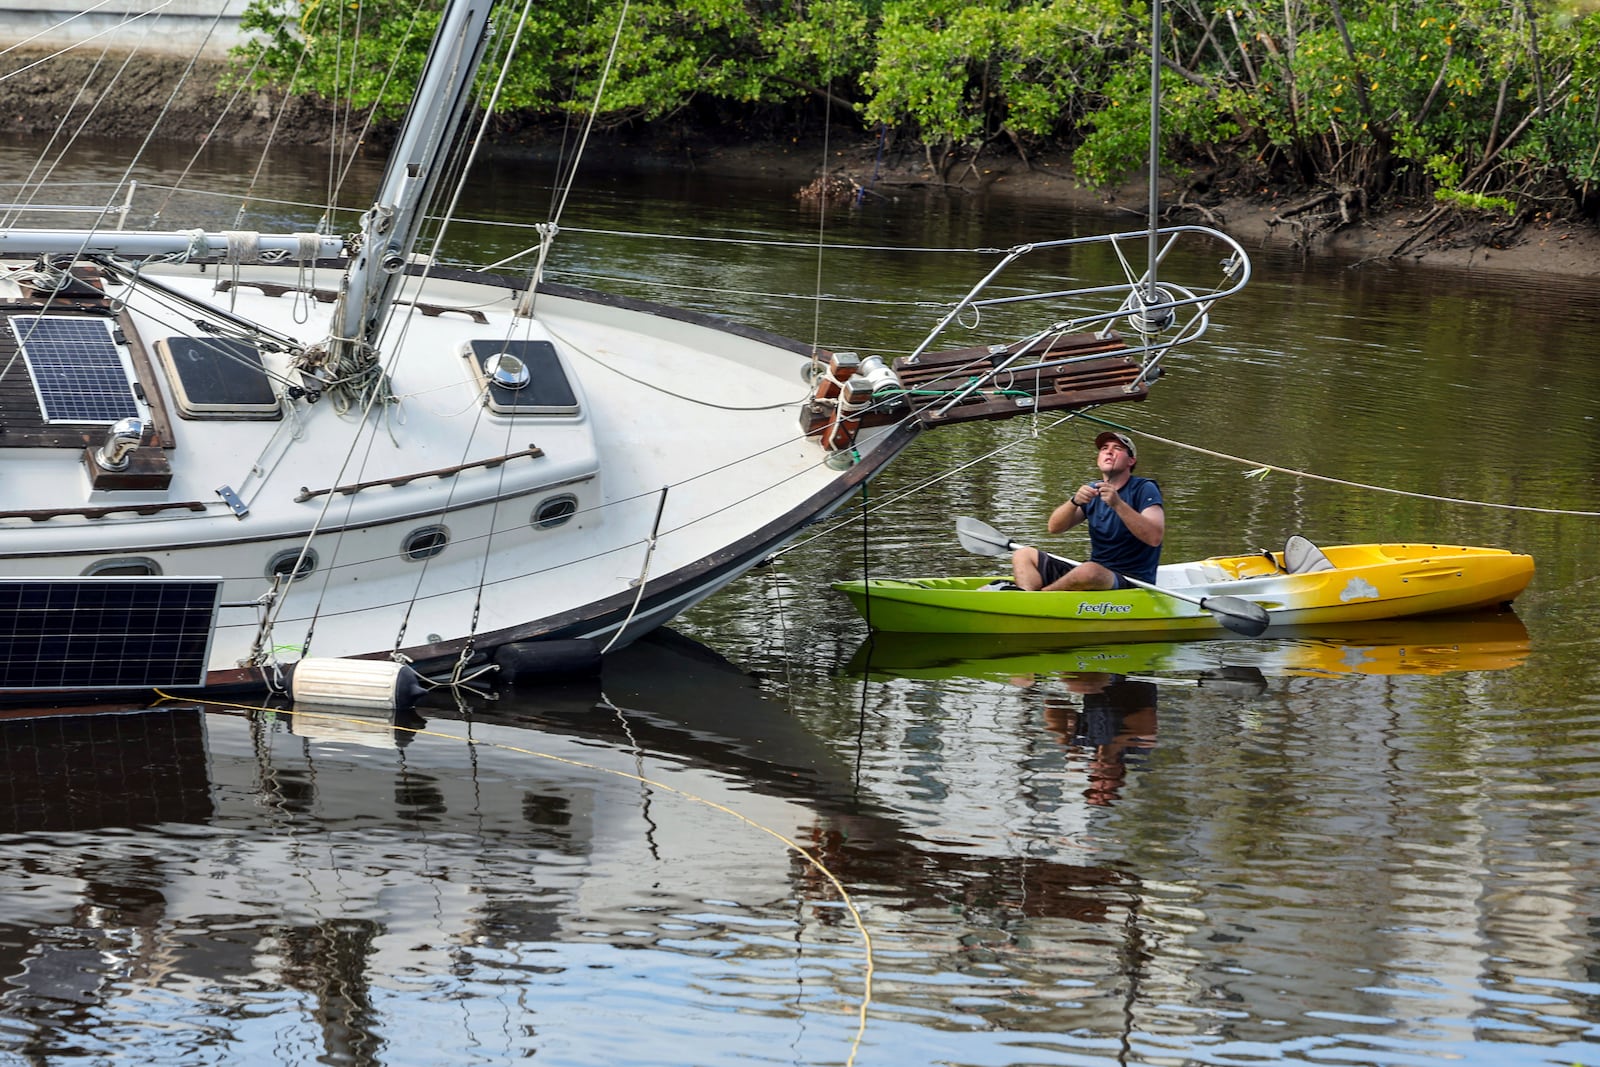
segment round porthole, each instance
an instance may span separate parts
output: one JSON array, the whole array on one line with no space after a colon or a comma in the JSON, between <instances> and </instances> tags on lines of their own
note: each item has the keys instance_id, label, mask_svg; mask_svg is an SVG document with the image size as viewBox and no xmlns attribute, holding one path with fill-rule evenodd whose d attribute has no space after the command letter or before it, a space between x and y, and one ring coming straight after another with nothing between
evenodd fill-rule
<instances>
[{"instance_id":1,"label":"round porthole","mask_svg":"<svg viewBox=\"0 0 1600 1067\"><path fill-rule=\"evenodd\" d=\"M315 551L307 549L302 560L301 549L290 549L277 553L271 560L266 571L266 576L270 578L289 577L294 581L298 581L310 575L316 568L318 560ZM300 566L295 570L297 560Z\"/></svg>"},{"instance_id":2,"label":"round porthole","mask_svg":"<svg viewBox=\"0 0 1600 1067\"><path fill-rule=\"evenodd\" d=\"M141 557L104 560L92 564L81 573L85 576L125 577L159 576L161 572L160 566L153 560Z\"/></svg>"},{"instance_id":3,"label":"round porthole","mask_svg":"<svg viewBox=\"0 0 1600 1067\"><path fill-rule=\"evenodd\" d=\"M577 513L577 500L572 494L563 494L542 500L536 508L532 520L532 525L537 529L552 529L568 522Z\"/></svg>"},{"instance_id":4,"label":"round porthole","mask_svg":"<svg viewBox=\"0 0 1600 1067\"><path fill-rule=\"evenodd\" d=\"M405 539L403 547L403 557L409 561L423 561L441 554L450 541L448 530L443 525L432 525L412 531Z\"/></svg>"}]
</instances>

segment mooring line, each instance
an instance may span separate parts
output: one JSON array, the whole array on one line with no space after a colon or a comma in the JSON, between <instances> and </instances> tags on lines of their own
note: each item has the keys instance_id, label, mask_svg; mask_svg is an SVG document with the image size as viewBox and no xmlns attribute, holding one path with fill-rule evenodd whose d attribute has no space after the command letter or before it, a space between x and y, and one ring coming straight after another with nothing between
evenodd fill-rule
<instances>
[{"instance_id":1,"label":"mooring line","mask_svg":"<svg viewBox=\"0 0 1600 1067\"><path fill-rule=\"evenodd\" d=\"M579 769L607 774L664 791L730 816L777 840L803 859L833 886L863 942L864 955L863 992L857 1011L857 1026L844 1067L852 1067L864 1038L875 970L873 942L858 908L840 879L812 852L784 834L730 807L642 775L513 745L460 736L425 728L407 727L391 722L383 725L384 729L402 730L413 735L464 742L471 746L486 746L546 760ZM293 715L330 722L371 728L377 724L371 719L213 700L202 697L179 696L155 689L155 693L164 700L185 703L197 703L243 711Z\"/></svg>"},{"instance_id":2,"label":"mooring line","mask_svg":"<svg viewBox=\"0 0 1600 1067\"><path fill-rule=\"evenodd\" d=\"M1459 504L1513 511L1573 517L1600 517L1600 511L1591 511L1538 507L1494 501L1478 500L1417 492L1332 477L1237 456L1180 441L1123 425L1085 412L1083 418L1169 446L1248 466L1252 471L1273 471L1297 477L1353 488L1443 503Z\"/></svg>"}]
</instances>

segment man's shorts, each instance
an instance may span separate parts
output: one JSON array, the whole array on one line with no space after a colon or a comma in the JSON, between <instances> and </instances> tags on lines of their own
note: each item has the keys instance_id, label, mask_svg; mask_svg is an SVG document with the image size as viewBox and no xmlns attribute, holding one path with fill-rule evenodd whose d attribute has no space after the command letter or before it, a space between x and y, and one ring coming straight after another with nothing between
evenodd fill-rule
<instances>
[{"instance_id":1,"label":"man's shorts","mask_svg":"<svg viewBox=\"0 0 1600 1067\"><path fill-rule=\"evenodd\" d=\"M1036 549L1037 562L1043 586L1047 586L1063 577L1073 569L1072 565L1041 550ZM1125 589L1136 588L1121 575L1117 573L1115 589Z\"/></svg>"}]
</instances>

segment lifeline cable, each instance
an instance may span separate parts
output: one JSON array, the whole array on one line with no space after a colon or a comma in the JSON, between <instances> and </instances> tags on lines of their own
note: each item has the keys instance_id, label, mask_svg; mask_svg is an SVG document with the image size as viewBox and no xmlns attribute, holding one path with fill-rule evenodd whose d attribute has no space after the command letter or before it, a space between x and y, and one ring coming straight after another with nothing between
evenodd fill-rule
<instances>
[{"instance_id":1,"label":"lifeline cable","mask_svg":"<svg viewBox=\"0 0 1600 1067\"><path fill-rule=\"evenodd\" d=\"M1062 416L1041 430L1035 429L1030 438L1020 438L1002 444L957 466L893 493L878 503L872 511L881 510L974 466L1004 453L1028 440L1074 419L1081 418L1153 441L1246 466L1256 470L1271 470L1297 477L1349 487L1437 502L1568 517L1600 518L1600 511L1544 508L1491 501L1484 501L1416 492L1333 477L1248 459L1140 430L1092 413L1093 409L1083 409ZM771 553L774 559L845 529L858 520L851 514L801 540L796 540Z\"/></svg>"},{"instance_id":2,"label":"lifeline cable","mask_svg":"<svg viewBox=\"0 0 1600 1067\"><path fill-rule=\"evenodd\" d=\"M1459 504L1513 511L1573 517L1600 517L1600 511L1592 511L1538 507L1508 503L1444 496L1363 483L1252 460L1130 428L1095 416L1089 416L1092 420L1121 431L1134 433L1147 439L1178 448L1251 467L1255 471L1274 471L1298 477L1342 486L1443 503Z\"/></svg>"},{"instance_id":3,"label":"lifeline cable","mask_svg":"<svg viewBox=\"0 0 1600 1067\"><path fill-rule=\"evenodd\" d=\"M531 749L390 722L384 728L414 735L466 742L470 748L485 746L549 761L577 769L610 775L663 791L727 815L777 840L800 857L833 886L863 942L864 956L863 989L857 1012L857 1026L844 1067L853 1067L864 1037L872 995L872 986L875 970L873 941L858 908L840 879L812 852L784 834L730 807L645 776ZM203 704L246 712L267 712L371 728L374 720L293 709L234 703L203 698L179 697L159 689L152 689L161 700Z\"/></svg>"}]
</instances>

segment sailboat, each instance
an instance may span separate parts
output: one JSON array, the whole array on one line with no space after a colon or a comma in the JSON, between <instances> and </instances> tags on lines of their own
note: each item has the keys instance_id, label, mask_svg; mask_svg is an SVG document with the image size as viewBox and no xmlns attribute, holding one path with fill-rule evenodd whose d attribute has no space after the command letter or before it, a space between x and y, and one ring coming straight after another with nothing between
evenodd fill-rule
<instances>
[{"instance_id":1,"label":"sailboat","mask_svg":"<svg viewBox=\"0 0 1600 1067\"><path fill-rule=\"evenodd\" d=\"M11 700L108 691L281 688L310 661L398 664L433 685L459 682L484 668L599 659L718 591L844 503L925 431L955 423L1145 399L1170 350L1205 335L1213 305L1247 284L1250 259L1235 240L1207 226L1169 226L1013 247L943 314L908 356L826 350L716 317L574 288L525 273L443 266L427 251L472 160L475 78L490 35L491 0L451 0L376 195L353 234L14 228L0 229L0 472L0 693ZM1026 294L995 286L1010 267L1089 244L1110 246L1124 267L1122 279ZM1180 244L1200 244L1207 278L1157 280L1157 266ZM1019 324L1009 336L947 337L1000 319ZM544 226L541 265L559 229Z\"/></svg>"}]
</instances>

